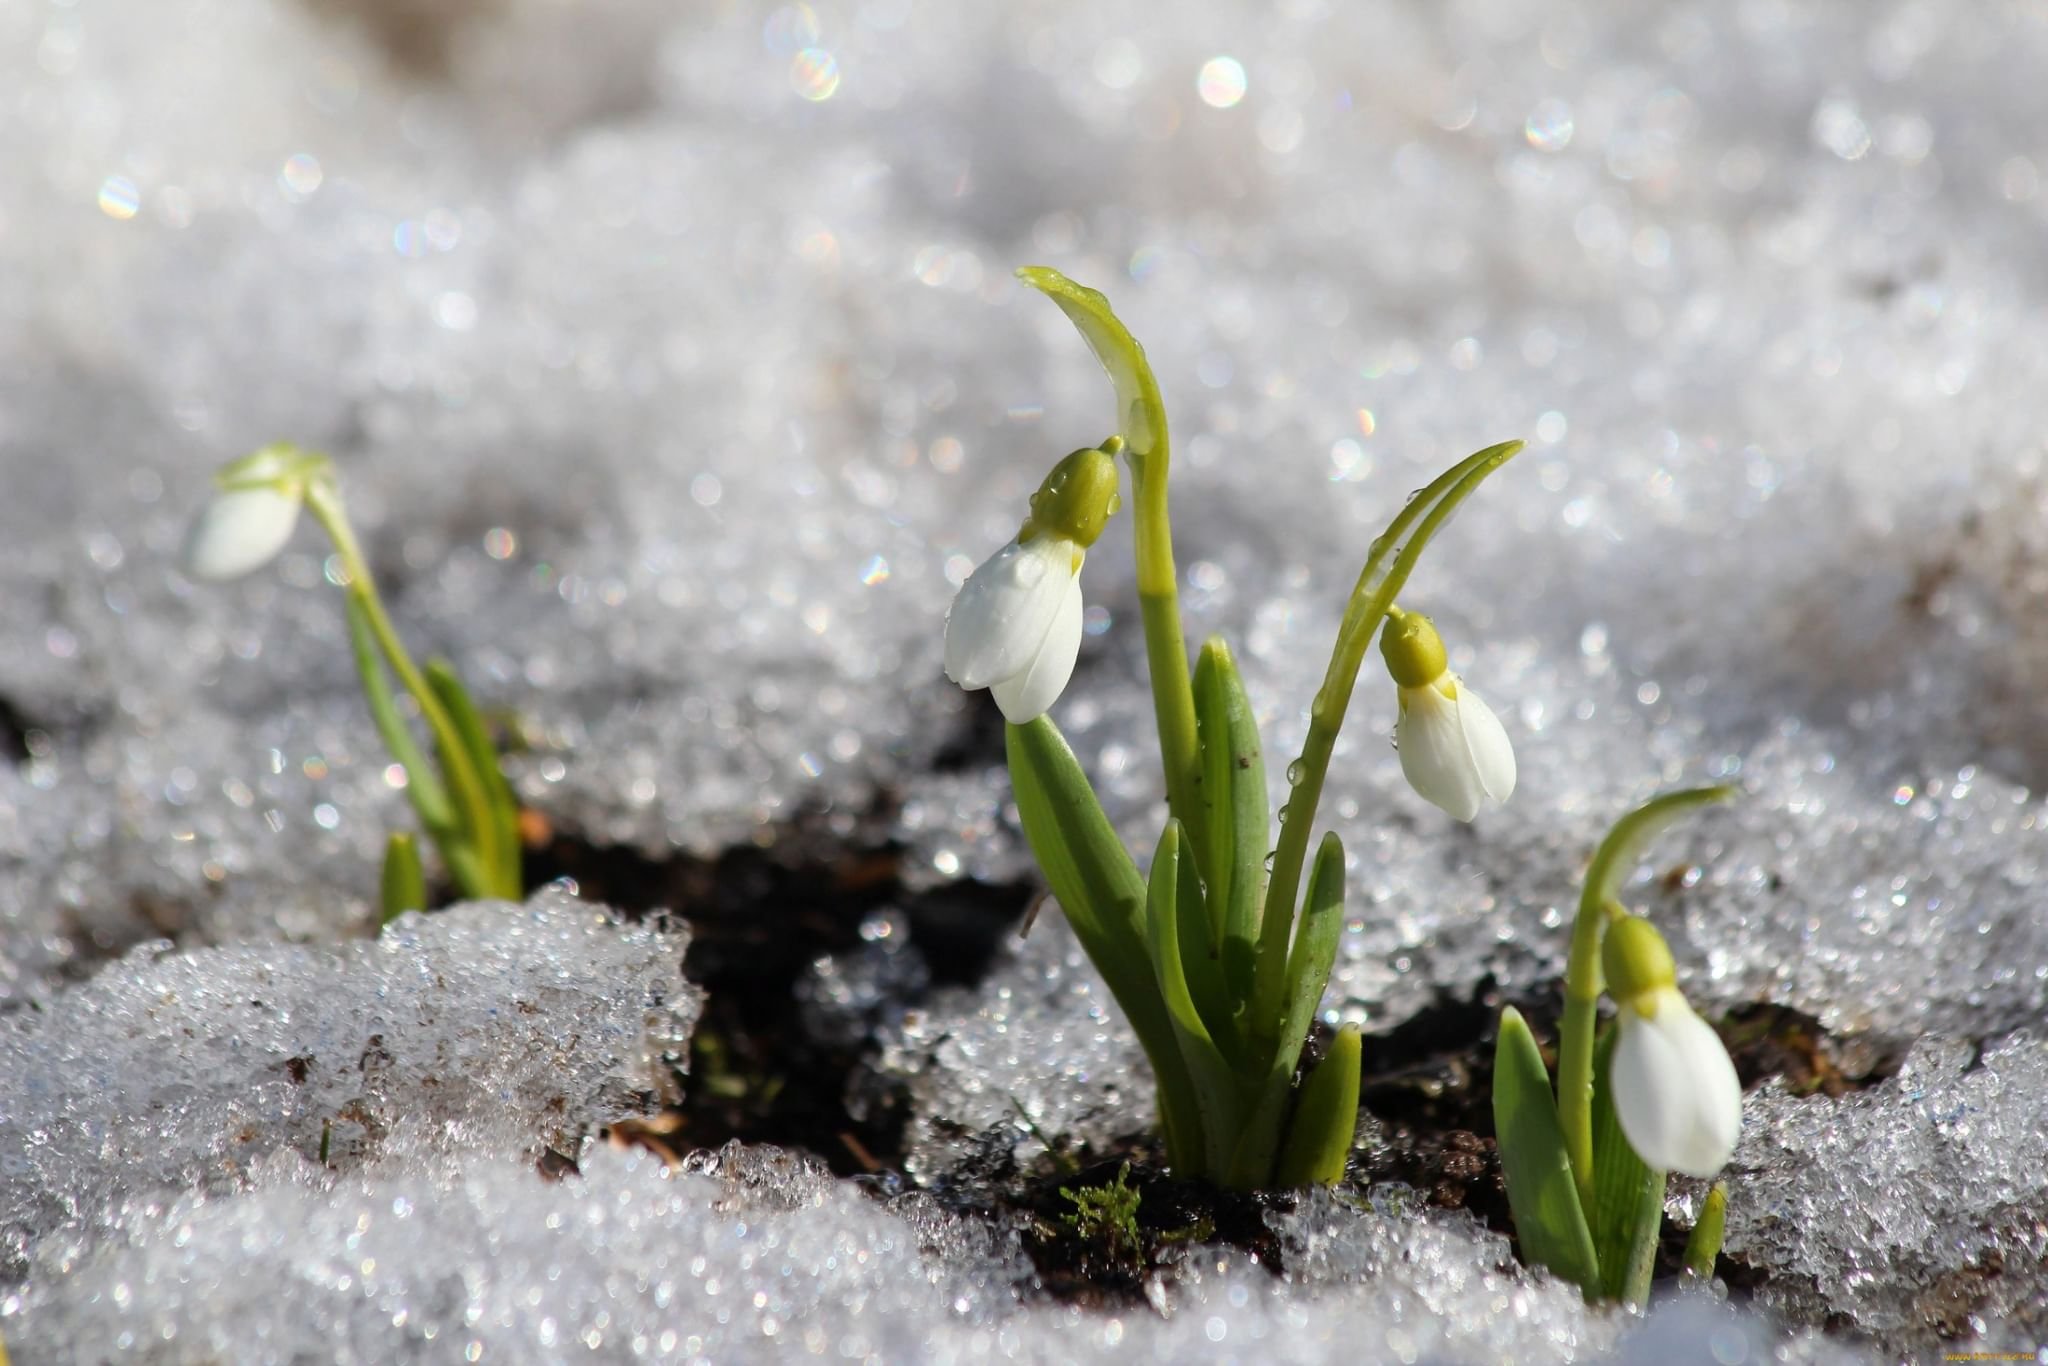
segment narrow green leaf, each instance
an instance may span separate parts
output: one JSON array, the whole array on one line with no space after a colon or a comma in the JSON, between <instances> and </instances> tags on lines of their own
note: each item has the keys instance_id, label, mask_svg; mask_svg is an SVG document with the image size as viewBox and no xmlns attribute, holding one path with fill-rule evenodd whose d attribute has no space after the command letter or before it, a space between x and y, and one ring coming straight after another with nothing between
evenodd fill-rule
<instances>
[{"instance_id":1,"label":"narrow green leaf","mask_svg":"<svg viewBox=\"0 0 2048 1366\"><path fill-rule=\"evenodd\" d=\"M1272 833L1262 749L1254 715L1232 655L1221 637L1210 637L1201 650L1193 679L1202 762L1202 799L1210 833L1207 847L1213 866L1205 869L1214 939L1220 945L1226 989L1235 1002L1251 999L1258 946L1260 907L1265 889L1265 858Z\"/></svg>"},{"instance_id":2,"label":"narrow green leaf","mask_svg":"<svg viewBox=\"0 0 2048 1366\"><path fill-rule=\"evenodd\" d=\"M1220 1175L1225 1169L1240 1116L1236 1079L1209 1034L1187 986L1179 938L1182 919L1176 907L1182 891L1195 885L1189 873L1194 857L1187 850L1180 821L1169 818L1150 870L1146 919L1155 978L1165 1002L1194 1089L1201 1116L1205 1175Z\"/></svg>"},{"instance_id":3,"label":"narrow green leaf","mask_svg":"<svg viewBox=\"0 0 2048 1366\"><path fill-rule=\"evenodd\" d=\"M427 909L424 872L416 839L408 832L394 832L389 835L381 875L380 898L381 904L380 927L388 924L406 911Z\"/></svg>"},{"instance_id":4,"label":"narrow green leaf","mask_svg":"<svg viewBox=\"0 0 2048 1366\"><path fill-rule=\"evenodd\" d=\"M1613 1101L1609 1075L1616 1034L1611 1026L1602 1033L1595 1047L1592 1127L1594 1162L1593 1199L1587 1212L1600 1272L1601 1292L1605 1297L1639 1305L1646 1301L1662 1220L1666 1174L1648 1169L1623 1136Z\"/></svg>"},{"instance_id":5,"label":"narrow green leaf","mask_svg":"<svg viewBox=\"0 0 2048 1366\"><path fill-rule=\"evenodd\" d=\"M1212 919L1207 912L1205 896L1191 851L1179 860L1179 888L1176 911L1182 968L1191 997L1218 1051L1234 1067L1241 1066L1242 1036L1238 1015L1243 1003L1232 998L1226 989L1220 952L1209 941Z\"/></svg>"},{"instance_id":6,"label":"narrow green leaf","mask_svg":"<svg viewBox=\"0 0 2048 1366\"><path fill-rule=\"evenodd\" d=\"M1333 832L1326 834L1311 870L1302 924L1294 939L1283 981L1285 990L1275 1033L1257 1032L1247 1042L1248 1061L1254 1064L1262 1051L1266 1072L1231 1165L1231 1184L1248 1189L1265 1183L1272 1169L1296 1067L1327 985L1344 925L1345 870L1342 843Z\"/></svg>"},{"instance_id":7,"label":"narrow green leaf","mask_svg":"<svg viewBox=\"0 0 2048 1366\"><path fill-rule=\"evenodd\" d=\"M1687 1273L1700 1280L1712 1280L1724 1234L1727 1199L1726 1182L1716 1181L1710 1189L1685 1247L1684 1264Z\"/></svg>"},{"instance_id":8,"label":"narrow green leaf","mask_svg":"<svg viewBox=\"0 0 2048 1366\"><path fill-rule=\"evenodd\" d=\"M1018 278L1049 297L1076 327L1108 375L1117 394L1120 430L1130 447L1135 464L1141 466L1166 437L1164 410L1155 378L1142 348L1115 313L1103 293L1076 283L1050 267L1023 267L1016 271Z\"/></svg>"},{"instance_id":9,"label":"narrow green leaf","mask_svg":"<svg viewBox=\"0 0 2048 1366\"><path fill-rule=\"evenodd\" d=\"M493 830L490 840L478 842L496 851L493 894L515 900L524 894L516 797L502 770L497 749L465 685L445 659L430 659L424 670L428 683L446 710L469 761L483 785Z\"/></svg>"},{"instance_id":10,"label":"narrow green leaf","mask_svg":"<svg viewBox=\"0 0 2048 1366\"><path fill-rule=\"evenodd\" d=\"M1277 1169L1276 1184L1282 1187L1335 1184L1343 1178L1356 1129L1362 1053L1361 1030L1355 1025L1343 1027L1334 1037L1329 1051L1304 1083Z\"/></svg>"},{"instance_id":11,"label":"narrow green leaf","mask_svg":"<svg viewBox=\"0 0 2048 1366\"><path fill-rule=\"evenodd\" d=\"M371 716L388 750L407 775L406 792L423 825L441 843L458 827L456 814L442 783L400 715L366 610L355 594L345 594L345 600L352 650Z\"/></svg>"},{"instance_id":12,"label":"narrow green leaf","mask_svg":"<svg viewBox=\"0 0 2048 1366\"><path fill-rule=\"evenodd\" d=\"M1201 1125L1192 1083L1153 970L1142 920L1147 894L1146 884L1111 827L1074 755L1049 717L1042 716L1023 726L1005 726L1008 763L1019 817L1034 857L1081 943L1131 1023L1154 1067L1173 1166L1196 1171L1201 1164Z\"/></svg>"},{"instance_id":13,"label":"narrow green leaf","mask_svg":"<svg viewBox=\"0 0 2048 1366\"><path fill-rule=\"evenodd\" d=\"M1511 1007L1503 1009L1496 1046L1492 1084L1495 1126L1513 1218L1524 1262L1546 1267L1592 1295L1599 1292L1598 1265L1559 1127L1548 1075L1534 1039L1520 1013Z\"/></svg>"}]
</instances>

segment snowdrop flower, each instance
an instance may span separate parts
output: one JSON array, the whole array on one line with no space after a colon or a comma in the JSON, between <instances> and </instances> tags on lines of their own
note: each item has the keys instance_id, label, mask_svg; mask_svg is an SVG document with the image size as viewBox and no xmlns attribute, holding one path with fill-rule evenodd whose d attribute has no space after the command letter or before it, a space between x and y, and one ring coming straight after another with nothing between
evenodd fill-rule
<instances>
[{"instance_id":1,"label":"snowdrop flower","mask_svg":"<svg viewBox=\"0 0 2048 1366\"><path fill-rule=\"evenodd\" d=\"M186 574L196 580L219 581L241 577L269 563L287 544L295 528L310 482L324 471L327 462L288 445L272 445L225 466L214 475L215 493L193 523L184 548L183 565Z\"/></svg>"},{"instance_id":2,"label":"snowdrop flower","mask_svg":"<svg viewBox=\"0 0 2048 1366\"><path fill-rule=\"evenodd\" d=\"M1021 725L1045 713L1060 696L1075 667L1083 626L1083 603L1078 578L1086 554L1117 505L1117 472L1112 448L1072 452L1053 469L1031 500L1031 512L1016 537L977 568L960 589L946 619L945 670L948 677L969 691L988 688L1010 724Z\"/></svg>"},{"instance_id":3,"label":"snowdrop flower","mask_svg":"<svg viewBox=\"0 0 2048 1366\"><path fill-rule=\"evenodd\" d=\"M1603 954L1609 989L1620 1007L1610 1077L1617 1117L1626 1140L1649 1168L1704 1178L1717 1174L1734 1152L1742 1119L1741 1087L1728 1054L1714 1030L1693 1011L1677 989L1673 961L1662 935L1643 918L1627 915L1607 928Z\"/></svg>"},{"instance_id":4,"label":"snowdrop flower","mask_svg":"<svg viewBox=\"0 0 2048 1366\"><path fill-rule=\"evenodd\" d=\"M1457 820L1471 823L1484 807L1505 803L1516 783L1516 761L1507 734L1492 710L1448 669L1446 652L1438 633L1426 617L1392 608L1381 634L1382 653L1400 694L1395 736L1404 774L1413 790Z\"/></svg>"}]
</instances>

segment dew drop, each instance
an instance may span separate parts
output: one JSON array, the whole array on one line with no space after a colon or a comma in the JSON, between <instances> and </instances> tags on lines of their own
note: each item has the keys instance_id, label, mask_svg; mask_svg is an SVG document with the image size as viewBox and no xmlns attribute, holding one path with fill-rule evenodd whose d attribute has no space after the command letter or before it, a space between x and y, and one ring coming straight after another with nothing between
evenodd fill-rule
<instances>
[{"instance_id":1,"label":"dew drop","mask_svg":"<svg viewBox=\"0 0 2048 1366\"><path fill-rule=\"evenodd\" d=\"M1302 759L1298 758L1290 763L1286 771L1286 777L1289 785L1299 785L1304 779L1306 775L1306 766Z\"/></svg>"}]
</instances>

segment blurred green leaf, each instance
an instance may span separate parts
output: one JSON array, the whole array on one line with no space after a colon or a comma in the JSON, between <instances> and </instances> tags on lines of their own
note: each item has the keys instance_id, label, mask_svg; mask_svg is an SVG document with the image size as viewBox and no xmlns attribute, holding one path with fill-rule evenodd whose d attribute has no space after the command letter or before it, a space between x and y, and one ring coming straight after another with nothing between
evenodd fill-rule
<instances>
[{"instance_id":1,"label":"blurred green leaf","mask_svg":"<svg viewBox=\"0 0 2048 1366\"><path fill-rule=\"evenodd\" d=\"M1704 1202L1698 1219L1688 1238L1684 1256L1684 1265L1687 1272L1702 1281L1712 1280L1725 1230L1727 1191L1726 1182L1716 1181L1710 1189Z\"/></svg>"},{"instance_id":2,"label":"blurred green leaf","mask_svg":"<svg viewBox=\"0 0 2048 1366\"><path fill-rule=\"evenodd\" d=\"M427 909L425 879L417 841L409 832L394 832L389 835L380 879L381 925L387 925L406 911Z\"/></svg>"}]
</instances>

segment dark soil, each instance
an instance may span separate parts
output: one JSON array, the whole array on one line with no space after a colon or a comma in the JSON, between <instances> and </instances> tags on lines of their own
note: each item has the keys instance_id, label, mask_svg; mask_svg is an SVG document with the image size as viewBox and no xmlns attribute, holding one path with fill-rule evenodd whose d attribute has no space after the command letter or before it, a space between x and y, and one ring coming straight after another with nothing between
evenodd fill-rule
<instances>
[{"instance_id":1,"label":"dark soil","mask_svg":"<svg viewBox=\"0 0 2048 1366\"><path fill-rule=\"evenodd\" d=\"M851 838L814 816L775 830L763 841L709 858L657 858L540 831L526 859L529 886L565 879L584 896L634 914L669 908L691 923L688 974L708 994L679 1105L648 1120L617 1126L613 1141L640 1143L673 1157L739 1140L810 1152L842 1175L868 1178L885 1193L900 1190L905 1107L867 1094L858 1119L848 1105L848 1087L869 1045L865 1036L814 1040L800 1023L794 988L819 957L858 948L862 922L886 907L901 913L937 987L978 983L1034 898L1033 887L959 882L917 893L904 885L900 847L881 837L887 813L870 813ZM1222 1242L1279 1271L1279 1252L1263 1216L1290 1194L1244 1195L1171 1178L1151 1135L1130 1135L1106 1152L1075 1152L1046 1134L1051 1153L1020 1169L1008 1135L992 1135L986 1151L935 1195L1020 1230L1046 1294L1062 1302L1118 1309L1144 1302L1147 1280L1191 1242ZM1504 1004L1520 1008L1553 1064L1558 992L1508 1000L1489 981L1470 1000L1445 999L1366 1042L1361 1098L1363 1142L1353 1153L1353 1180L1405 1182L1439 1207L1469 1209L1497 1233L1514 1234L1493 1132L1489 1080L1496 1023ZM1810 1016L1757 1004L1717 1022L1746 1088L1778 1076L1795 1092L1838 1096L1892 1074L1897 1053L1867 1048L1846 1056ZM1078 1219L1074 1193L1112 1187L1123 1175L1137 1197L1129 1238ZM1724 1257L1721 1272L1739 1294L1762 1278L1733 1258ZM1659 1262L1675 1275L1684 1235L1674 1229ZM990 1210L988 1191L1011 1193Z\"/></svg>"},{"instance_id":2,"label":"dark soil","mask_svg":"<svg viewBox=\"0 0 2048 1366\"><path fill-rule=\"evenodd\" d=\"M733 1138L809 1151L842 1175L875 1174L899 1165L904 1114L884 1103L857 1120L847 1109L846 1090L867 1042L859 1036L823 1042L810 1039L798 1020L794 987L817 958L858 947L862 922L886 907L904 915L936 987L979 981L1005 935L1018 924L1034 892L1028 887L958 882L927 892L910 892L902 883L899 847L883 839L851 842L826 830L821 818L807 818L775 831L759 845L733 848L707 860L680 855L656 861L630 849L596 847L570 836L550 835L527 853L525 872L529 887L567 879L582 896L637 915L665 908L685 917L691 928L686 974L707 992L675 1126L665 1137L678 1150L717 1149Z\"/></svg>"}]
</instances>

